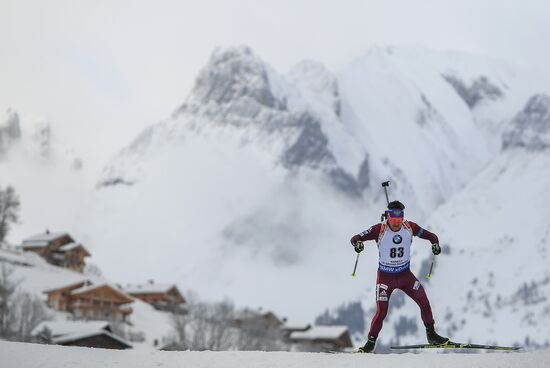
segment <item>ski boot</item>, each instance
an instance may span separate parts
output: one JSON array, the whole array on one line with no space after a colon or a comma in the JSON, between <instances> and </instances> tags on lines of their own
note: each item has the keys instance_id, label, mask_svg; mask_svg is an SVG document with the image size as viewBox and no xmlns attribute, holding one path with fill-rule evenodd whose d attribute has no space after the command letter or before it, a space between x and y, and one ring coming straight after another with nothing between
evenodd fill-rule
<instances>
[{"instance_id":1,"label":"ski boot","mask_svg":"<svg viewBox=\"0 0 550 368\"><path fill-rule=\"evenodd\" d=\"M365 344L365 345L359 348L357 352L360 353L372 353L374 350L376 342L377 337L371 336L369 336L368 340Z\"/></svg>"},{"instance_id":2,"label":"ski boot","mask_svg":"<svg viewBox=\"0 0 550 368\"><path fill-rule=\"evenodd\" d=\"M434 323L430 325L425 325L426 327L426 333L429 344L436 345L443 345L449 341L449 338L445 337L443 337L437 334L434 327Z\"/></svg>"}]
</instances>

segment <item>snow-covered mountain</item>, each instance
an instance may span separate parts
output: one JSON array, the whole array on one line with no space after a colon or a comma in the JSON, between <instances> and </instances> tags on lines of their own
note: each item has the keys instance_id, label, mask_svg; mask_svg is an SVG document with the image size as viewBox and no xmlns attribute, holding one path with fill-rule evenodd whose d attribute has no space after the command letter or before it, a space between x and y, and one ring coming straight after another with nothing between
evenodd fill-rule
<instances>
[{"instance_id":1,"label":"snow-covered mountain","mask_svg":"<svg viewBox=\"0 0 550 368\"><path fill-rule=\"evenodd\" d=\"M427 221L439 234L443 247L443 255L437 258L434 275L427 287L435 317L442 332L460 340L481 340L508 344L533 345L548 345L550 341L550 271L548 259L550 232L550 212L545 208L550 199L546 189L550 184L550 155L548 135L550 128L550 96L543 94L532 96L513 119L505 127L501 141L502 149L494 159L460 191L433 212ZM402 307L389 317L390 324L399 334L382 334L382 344L417 341L425 335L418 319L416 305L400 295L394 305ZM417 266L418 276L423 277L430 263L428 259ZM413 252L413 259L429 254L417 245Z\"/></svg>"},{"instance_id":2,"label":"snow-covered mountain","mask_svg":"<svg viewBox=\"0 0 550 368\"><path fill-rule=\"evenodd\" d=\"M262 156L257 161L289 171L302 167L321 171L343 190L358 195L366 184L366 178L359 173L366 157L361 145L348 133L339 120L340 106L336 79L320 64L309 62L300 63L286 76L279 75L247 48L217 49L207 65L201 72L186 102L173 113L172 117L146 130L107 167L99 185L132 184L143 179L142 174L148 159L169 145L168 149L185 145L186 140L214 142L220 151L225 149L237 154L248 149L257 149ZM337 146L328 137L339 139Z\"/></svg>"},{"instance_id":3,"label":"snow-covered mountain","mask_svg":"<svg viewBox=\"0 0 550 368\"><path fill-rule=\"evenodd\" d=\"M355 255L348 243L350 236L377 222L386 202L379 182L391 179L390 196L406 203L408 217L436 231L446 246L446 256L439 257L433 282L427 285L439 326L463 338L484 342L497 340L505 327L514 332L498 343L522 342L526 335L541 342L544 336L537 329L504 322L514 315L513 294L521 284L508 283L497 290L509 305L476 327L477 320L466 322L470 315L486 317L467 303L468 292L479 293L474 285L486 285L491 271L495 279L523 271L522 278L542 284L545 279L543 262L529 269L525 258L516 268L517 254L503 251L500 263L492 262L490 249L498 249L499 228L522 222L526 213L519 195L508 193L521 178L543 176L536 185L543 185L549 174L538 169L547 163L545 119L537 120L544 108L549 84L544 78L485 57L453 52L440 52L411 48L375 48L336 74L315 61L302 62L283 75L246 47L218 48L200 73L192 90L183 103L169 117L143 131L106 166L91 195L79 203L78 216L66 227L82 239L109 278L125 283L152 278L178 283L185 289L191 288L210 299L232 298L239 304L273 309L283 315L308 321L326 308L351 300L361 299L366 309L373 304L377 250L370 246L361 257L358 278L350 278ZM416 307L397 295L382 335L383 343L401 336L401 343L422 337ZM413 271L418 272L429 264L429 245L417 240ZM467 250L462 238L470 227L485 251ZM491 195L492 212L480 211L476 201ZM491 229L479 230L485 221L490 218ZM550 213L542 208L541 222ZM471 253L484 262L474 263ZM119 267L121 258L126 260L124 269ZM369 323L371 311L364 316Z\"/></svg>"},{"instance_id":4,"label":"snow-covered mountain","mask_svg":"<svg viewBox=\"0 0 550 368\"><path fill-rule=\"evenodd\" d=\"M210 298L232 297L239 303L283 310L284 315L295 309L302 316L312 316L311 308L296 299L304 289L323 289L327 282L319 283L318 272L326 268L326 258L339 259L347 265L349 254L343 255L342 248L348 235L347 223L353 221L360 202L368 181L365 149L347 130L340 119L335 78L320 65L310 62L300 64L287 76L279 75L247 48L232 48L215 51L209 63L201 72L194 88L184 104L169 118L146 130L107 167L100 181L94 213L101 215L86 222L93 233L100 264L110 264L110 259L135 254L127 271L112 275L116 279L135 279L150 271L162 279L175 278ZM333 264L334 269L333 290L348 279L348 271L342 272L343 264ZM282 287L289 293L283 299L269 291ZM327 296L316 292L315 303L324 304ZM337 214L339 221L329 220ZM140 249L139 255L130 249Z\"/></svg>"},{"instance_id":5,"label":"snow-covered mountain","mask_svg":"<svg viewBox=\"0 0 550 368\"><path fill-rule=\"evenodd\" d=\"M550 195L547 190L550 185L550 97L546 95L534 95L509 125L503 137L503 148L501 153L457 195L438 209L429 220L435 227L441 229L449 253L442 259L438 269L439 276L434 279L434 287L441 290L441 300L452 299L454 303L445 305L448 324L465 336L484 334L496 338L504 335L508 341L550 343L550 269L549 265L550 215L547 206L550 201ZM464 265L463 272L458 272L456 265ZM452 281L452 289L444 286Z\"/></svg>"}]
</instances>

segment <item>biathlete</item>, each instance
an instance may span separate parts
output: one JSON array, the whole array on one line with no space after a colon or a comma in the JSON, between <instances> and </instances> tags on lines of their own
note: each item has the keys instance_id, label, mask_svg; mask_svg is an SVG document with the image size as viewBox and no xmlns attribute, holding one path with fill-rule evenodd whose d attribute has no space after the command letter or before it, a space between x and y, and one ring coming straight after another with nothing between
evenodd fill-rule
<instances>
[{"instance_id":1,"label":"biathlete","mask_svg":"<svg viewBox=\"0 0 550 368\"><path fill-rule=\"evenodd\" d=\"M384 319L387 314L389 300L394 289L400 289L417 303L421 311L421 317L426 328L427 341L431 344L445 344L449 339L437 334L434 327L434 321L430 304L425 291L423 287L410 269L410 251L413 235L430 241L432 245L432 251L434 255L440 254L441 250L437 235L423 228L411 221L404 220L404 211L405 207L399 200L388 203L387 219L352 237L351 242L356 252L360 253L364 248L363 241L376 240L379 251L379 265L376 286L376 313L372 321L368 335L368 340L365 345L359 348L359 352L370 353L374 351L376 340L382 327Z\"/></svg>"}]
</instances>

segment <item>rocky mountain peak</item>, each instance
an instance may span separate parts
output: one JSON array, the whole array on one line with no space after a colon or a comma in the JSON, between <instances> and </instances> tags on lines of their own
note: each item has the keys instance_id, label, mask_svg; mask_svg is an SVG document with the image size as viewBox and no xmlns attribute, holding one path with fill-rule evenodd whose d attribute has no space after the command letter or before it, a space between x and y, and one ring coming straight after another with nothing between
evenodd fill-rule
<instances>
[{"instance_id":1,"label":"rocky mountain peak","mask_svg":"<svg viewBox=\"0 0 550 368\"><path fill-rule=\"evenodd\" d=\"M241 100L250 100L268 108L278 108L280 104L274 95L271 87L268 66L254 54L249 47L241 46L242 47L219 48L214 51L207 65L201 70L191 94L191 98L198 103L203 104L213 103L220 104L226 104Z\"/></svg>"},{"instance_id":2,"label":"rocky mountain peak","mask_svg":"<svg viewBox=\"0 0 550 368\"><path fill-rule=\"evenodd\" d=\"M512 121L510 129L505 132L503 136L503 150L512 147L523 147L531 151L539 151L550 147L550 96L543 94L536 94L529 99L522 111L519 112Z\"/></svg>"},{"instance_id":3,"label":"rocky mountain peak","mask_svg":"<svg viewBox=\"0 0 550 368\"><path fill-rule=\"evenodd\" d=\"M458 77L449 74L442 77L454 88L457 93L464 101L470 109L474 109L483 99L495 100L503 96L504 94L501 89L490 81L488 77L484 76L480 76L468 85Z\"/></svg>"}]
</instances>

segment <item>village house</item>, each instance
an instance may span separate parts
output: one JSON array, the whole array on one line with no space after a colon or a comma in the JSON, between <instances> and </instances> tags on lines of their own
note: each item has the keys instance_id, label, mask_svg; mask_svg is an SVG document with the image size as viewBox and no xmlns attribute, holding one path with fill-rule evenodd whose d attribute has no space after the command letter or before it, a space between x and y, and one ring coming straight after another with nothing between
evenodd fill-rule
<instances>
[{"instance_id":1,"label":"village house","mask_svg":"<svg viewBox=\"0 0 550 368\"><path fill-rule=\"evenodd\" d=\"M126 321L128 317L132 312L132 308L128 305L135 300L130 296L114 286L107 284L94 285L89 280L84 280L79 282L44 291L47 296L47 305L56 310L70 312L75 318L84 319L97 319L119 321Z\"/></svg>"},{"instance_id":2,"label":"village house","mask_svg":"<svg viewBox=\"0 0 550 368\"><path fill-rule=\"evenodd\" d=\"M91 255L84 246L76 242L69 234L60 232L56 233L50 233L48 229L46 232L23 240L21 247L24 251L31 251L36 253L43 257L47 262L56 266L67 268L79 272L83 272L85 265L84 258Z\"/></svg>"},{"instance_id":3,"label":"village house","mask_svg":"<svg viewBox=\"0 0 550 368\"><path fill-rule=\"evenodd\" d=\"M55 344L69 346L78 346L99 348L112 349L127 349L132 348L131 343L113 333L111 326L108 322L102 321L45 321L36 326L31 333L36 342Z\"/></svg>"},{"instance_id":4,"label":"village house","mask_svg":"<svg viewBox=\"0 0 550 368\"><path fill-rule=\"evenodd\" d=\"M324 326L289 322L286 318L280 318L272 311L264 311L260 310L244 310L234 319L232 325L237 328L261 328L264 330L270 330L279 333L284 340L291 345L291 349L295 351L320 352L335 351L344 351L354 347L347 326Z\"/></svg>"},{"instance_id":5,"label":"village house","mask_svg":"<svg viewBox=\"0 0 550 368\"><path fill-rule=\"evenodd\" d=\"M288 339L294 346L295 349L299 351L321 352L332 351L343 351L354 347L347 326L315 326L308 326L308 329L295 330L289 333Z\"/></svg>"},{"instance_id":6,"label":"village house","mask_svg":"<svg viewBox=\"0 0 550 368\"><path fill-rule=\"evenodd\" d=\"M233 326L239 328L255 325L256 326L262 326L267 329L279 329L284 324L284 320L279 319L276 314L271 311L262 311L261 309L257 311L247 309L240 313L233 321Z\"/></svg>"},{"instance_id":7,"label":"village house","mask_svg":"<svg viewBox=\"0 0 550 368\"><path fill-rule=\"evenodd\" d=\"M129 285L123 288L124 292L153 306L158 310L166 311L183 314L185 311L184 303L186 302L176 285L170 284L157 284L152 281L147 282L149 283L143 284Z\"/></svg>"}]
</instances>

